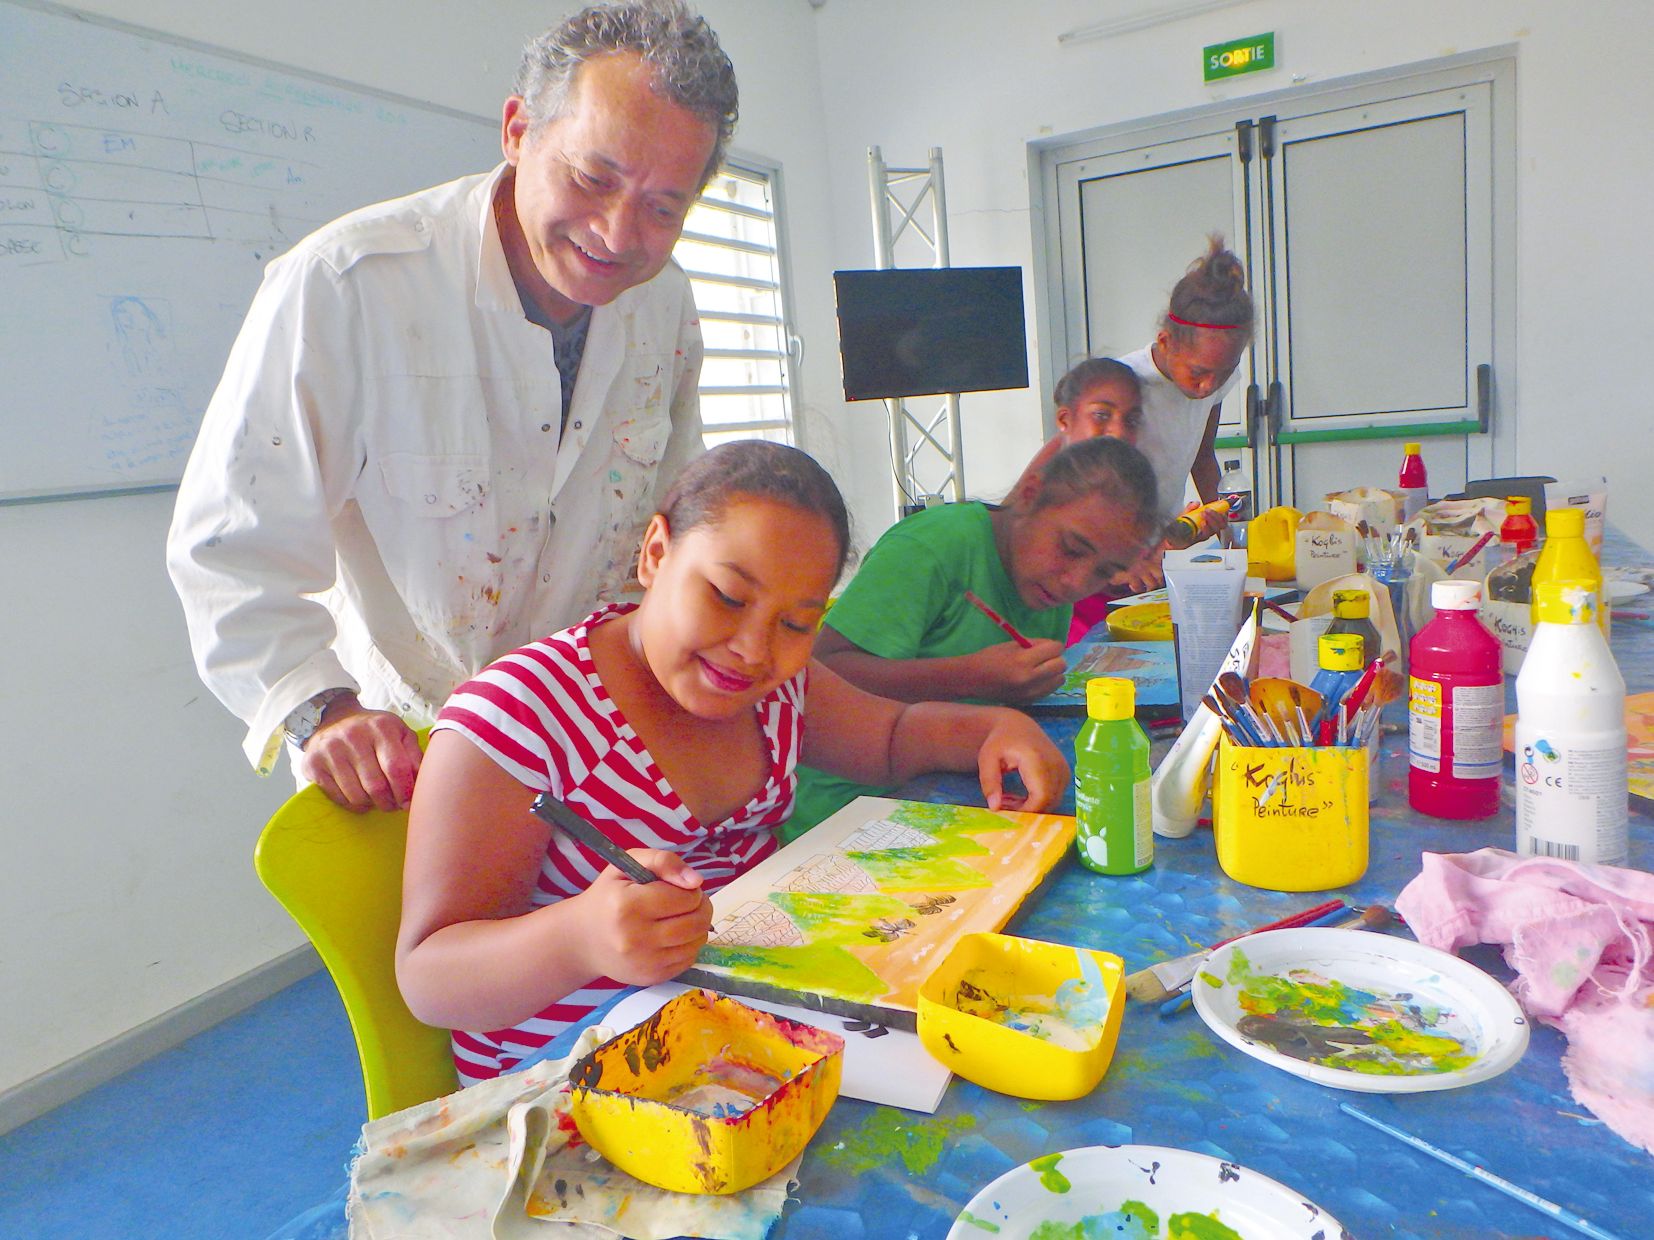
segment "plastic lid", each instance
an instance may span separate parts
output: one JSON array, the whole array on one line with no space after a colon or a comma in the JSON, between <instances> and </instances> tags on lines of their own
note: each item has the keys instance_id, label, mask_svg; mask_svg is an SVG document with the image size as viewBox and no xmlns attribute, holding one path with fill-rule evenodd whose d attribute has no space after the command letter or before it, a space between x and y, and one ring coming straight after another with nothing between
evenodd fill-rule
<instances>
[{"instance_id":1,"label":"plastic lid","mask_svg":"<svg viewBox=\"0 0 1654 1240\"><path fill-rule=\"evenodd\" d=\"M1135 710L1135 685L1131 680L1122 678L1096 677L1087 682L1086 692L1087 710L1089 718L1100 721L1118 721L1132 718Z\"/></svg>"},{"instance_id":2,"label":"plastic lid","mask_svg":"<svg viewBox=\"0 0 1654 1240\"><path fill-rule=\"evenodd\" d=\"M1539 583L1534 589L1534 612L1536 620L1542 623L1587 625L1596 623L1598 614L1598 597L1588 581L1566 580Z\"/></svg>"},{"instance_id":3,"label":"plastic lid","mask_svg":"<svg viewBox=\"0 0 1654 1240\"><path fill-rule=\"evenodd\" d=\"M1532 507L1531 497L1525 496L1510 496L1505 498L1506 516L1514 516L1531 515Z\"/></svg>"},{"instance_id":4,"label":"plastic lid","mask_svg":"<svg viewBox=\"0 0 1654 1240\"><path fill-rule=\"evenodd\" d=\"M1435 610L1475 610L1481 601L1482 585L1476 581L1452 579L1436 580L1431 587L1431 604Z\"/></svg>"},{"instance_id":5,"label":"plastic lid","mask_svg":"<svg viewBox=\"0 0 1654 1240\"><path fill-rule=\"evenodd\" d=\"M1586 515L1582 509L1570 507L1558 507L1547 510L1545 520L1547 535L1553 537L1583 537Z\"/></svg>"},{"instance_id":6,"label":"plastic lid","mask_svg":"<svg viewBox=\"0 0 1654 1240\"><path fill-rule=\"evenodd\" d=\"M1417 442L1408 442L1404 444L1404 454L1409 455L1418 455L1421 451L1421 444Z\"/></svg>"},{"instance_id":7,"label":"plastic lid","mask_svg":"<svg viewBox=\"0 0 1654 1240\"><path fill-rule=\"evenodd\" d=\"M1366 618L1370 613L1370 598L1366 590L1352 589L1334 590L1332 598L1334 617L1353 619Z\"/></svg>"},{"instance_id":8,"label":"plastic lid","mask_svg":"<svg viewBox=\"0 0 1654 1240\"><path fill-rule=\"evenodd\" d=\"M1318 640L1318 664L1321 669L1340 671L1358 670L1364 666L1364 640L1360 634L1345 634L1323 633Z\"/></svg>"}]
</instances>

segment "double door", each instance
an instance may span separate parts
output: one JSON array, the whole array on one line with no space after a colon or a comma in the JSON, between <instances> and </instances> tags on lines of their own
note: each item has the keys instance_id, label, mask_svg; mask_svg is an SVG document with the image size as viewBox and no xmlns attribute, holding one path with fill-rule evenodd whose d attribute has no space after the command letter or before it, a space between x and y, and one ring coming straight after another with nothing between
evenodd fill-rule
<instances>
[{"instance_id":1,"label":"double door","mask_svg":"<svg viewBox=\"0 0 1654 1240\"><path fill-rule=\"evenodd\" d=\"M1151 339L1173 284L1219 232L1245 263L1258 317L1240 383L1225 403L1217 441L1219 462L1239 461L1251 478L1260 508L1277 503L1317 508L1327 492L1363 484L1394 485L1403 439L1422 441L1435 495L1492 474L1515 440L1495 414L1496 374L1510 367L1497 294L1494 91L1499 74L1485 67L1272 100L1265 107L1214 112L1180 124L1121 131L1046 151L1042 159L1047 200L1046 271L1051 272L1046 364L1053 378L1081 356L1129 353Z\"/></svg>"}]
</instances>

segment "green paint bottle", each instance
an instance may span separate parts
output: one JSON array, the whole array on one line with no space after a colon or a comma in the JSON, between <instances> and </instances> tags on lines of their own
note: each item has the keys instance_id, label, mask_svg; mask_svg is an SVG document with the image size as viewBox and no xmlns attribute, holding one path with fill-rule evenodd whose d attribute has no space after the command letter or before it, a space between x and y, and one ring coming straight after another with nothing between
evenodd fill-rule
<instances>
[{"instance_id":1,"label":"green paint bottle","mask_svg":"<svg viewBox=\"0 0 1654 1240\"><path fill-rule=\"evenodd\" d=\"M1078 732L1075 748L1076 849L1081 862L1098 873L1117 875L1135 874L1148 868L1154 858L1150 795L1149 741L1134 716L1135 692L1131 680L1100 677L1087 682L1087 719Z\"/></svg>"}]
</instances>

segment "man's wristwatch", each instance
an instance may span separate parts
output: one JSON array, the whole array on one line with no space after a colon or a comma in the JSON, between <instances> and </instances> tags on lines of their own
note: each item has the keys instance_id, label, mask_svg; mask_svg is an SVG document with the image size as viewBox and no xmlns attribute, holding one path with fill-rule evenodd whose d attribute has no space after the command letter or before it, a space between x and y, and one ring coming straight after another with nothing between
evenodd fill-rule
<instances>
[{"instance_id":1,"label":"man's wristwatch","mask_svg":"<svg viewBox=\"0 0 1654 1240\"><path fill-rule=\"evenodd\" d=\"M350 693L349 689L340 687L324 690L314 695L294 708L285 718L283 726L287 739L302 751L310 738L321 725L323 714L330 703L337 698Z\"/></svg>"}]
</instances>

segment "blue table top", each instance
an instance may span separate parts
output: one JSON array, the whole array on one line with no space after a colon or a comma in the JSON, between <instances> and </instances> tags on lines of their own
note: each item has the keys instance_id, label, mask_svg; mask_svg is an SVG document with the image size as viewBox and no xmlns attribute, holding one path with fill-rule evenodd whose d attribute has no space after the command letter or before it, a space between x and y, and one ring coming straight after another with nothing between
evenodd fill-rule
<instances>
[{"instance_id":1,"label":"blue table top","mask_svg":"<svg viewBox=\"0 0 1654 1240\"><path fill-rule=\"evenodd\" d=\"M1450 1238L1578 1235L1541 1214L1339 1112L1343 1100L1528 1189L1629 1240L1654 1233L1654 1160L1607 1129L1573 1100L1559 1063L1565 1039L1536 1022L1523 1060L1499 1077L1461 1089L1419 1094L1351 1094L1309 1083L1227 1046L1191 1010L1163 1019L1154 1005L1130 1002L1110 1070L1092 1094L1072 1102L1042 1103L1008 1097L955 1078L934 1116L840 1098L805 1153L798 1188L770 1240L932 1240L945 1236L959 1212L982 1187L1014 1167L1045 1154L1091 1145L1147 1144L1212 1154L1272 1177L1321 1206L1357 1237ZM1232 881L1218 868L1210 829L1181 841L1156 840L1155 865L1137 877L1095 875L1070 858L1007 930L1028 937L1107 950L1122 957L1129 972L1320 903L1323 894L1267 892ZM1515 846L1512 809L1480 823L1452 824L1418 816L1407 807L1405 737L1389 735L1373 783L1369 869L1359 881L1334 893L1352 905L1389 904L1419 869L1419 854ZM1626 624L1616 626L1612 647L1631 692L1654 690L1654 626ZM901 789L904 798L982 805L974 777L935 775ZM276 1233L281 1237L343 1237L342 1193ZM1654 869L1654 831L1647 816L1632 814L1631 865ZM1650 557L1610 532L1603 559L1614 564L1647 563ZM1503 981L1513 976L1493 947L1477 947L1462 954ZM1059 745L1071 751L1078 718L1046 716L1040 722ZM1514 687L1507 681L1507 710L1514 710ZM1073 813L1071 792L1060 812Z\"/></svg>"},{"instance_id":2,"label":"blue table top","mask_svg":"<svg viewBox=\"0 0 1654 1240\"><path fill-rule=\"evenodd\" d=\"M1358 1237L1574 1236L1576 1232L1338 1111L1341 1099L1524 1187L1627 1239L1654 1230L1654 1159L1608 1130L1572 1099L1560 1066L1564 1038L1536 1021L1523 1060L1497 1078L1465 1088L1420 1094L1352 1094L1315 1085L1248 1056L1220 1040L1191 1009L1165 1019L1154 1005L1130 1002L1111 1068L1092 1095L1066 1103L1038 1103L1000 1095L956 1078L933 1117L841 1098L806 1152L796 1197L773 1235L788 1240L857 1240L861 1237L942 1237L976 1191L1014 1166L1045 1154L1088 1145L1133 1143L1179 1147L1232 1160L1290 1186L1326 1210ZM1102 949L1121 955L1129 972L1321 902L1325 895L1263 891L1231 881L1217 866L1212 833L1204 827L1185 840L1156 840L1155 864L1140 876L1098 876L1070 859L1008 929L1027 937ZM1334 893L1351 904L1390 903L1419 869L1419 854L1514 846L1514 812L1507 804L1495 818L1465 825L1416 815L1406 804L1406 736L1389 735L1374 779L1369 868L1361 880ZM1620 625L1611 643L1631 691L1654 689L1654 628ZM974 778L939 775L914 782L899 796L981 805ZM1647 870L1654 860L1649 819L1633 813L1631 864ZM1462 954L1503 981L1513 976L1494 947L1478 947ZM1043 718L1042 726L1070 752L1078 719ZM1620 564L1645 559L1633 548L1610 543L1604 558ZM1404 722L1406 708L1392 704L1386 717Z\"/></svg>"}]
</instances>

